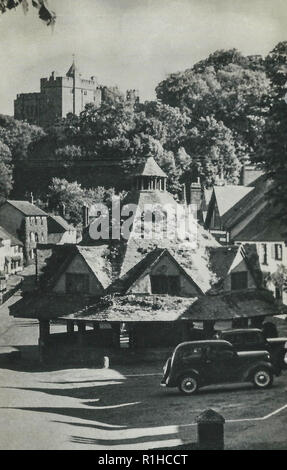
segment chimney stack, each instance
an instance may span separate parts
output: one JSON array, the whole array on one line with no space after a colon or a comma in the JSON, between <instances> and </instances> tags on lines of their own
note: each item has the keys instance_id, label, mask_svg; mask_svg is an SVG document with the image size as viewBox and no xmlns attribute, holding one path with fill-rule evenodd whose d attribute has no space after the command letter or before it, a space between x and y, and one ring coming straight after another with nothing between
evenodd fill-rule
<instances>
[{"instance_id":1,"label":"chimney stack","mask_svg":"<svg viewBox=\"0 0 287 470\"><path fill-rule=\"evenodd\" d=\"M35 204L34 203L33 193L31 191L30 196L30 200L31 204Z\"/></svg>"},{"instance_id":2,"label":"chimney stack","mask_svg":"<svg viewBox=\"0 0 287 470\"><path fill-rule=\"evenodd\" d=\"M85 205L84 205L82 209L82 220L83 228L86 228L89 224L89 207Z\"/></svg>"}]
</instances>

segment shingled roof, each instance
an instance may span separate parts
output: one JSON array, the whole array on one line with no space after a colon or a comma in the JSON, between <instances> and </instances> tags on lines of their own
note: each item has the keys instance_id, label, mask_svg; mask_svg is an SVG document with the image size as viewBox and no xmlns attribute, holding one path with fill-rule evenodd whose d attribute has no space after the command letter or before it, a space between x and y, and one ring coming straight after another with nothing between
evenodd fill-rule
<instances>
[{"instance_id":1,"label":"shingled roof","mask_svg":"<svg viewBox=\"0 0 287 470\"><path fill-rule=\"evenodd\" d=\"M145 176L155 176L168 178L166 174L160 167L156 162L153 157L149 157L146 161L139 165L135 171L134 175Z\"/></svg>"},{"instance_id":2,"label":"shingled roof","mask_svg":"<svg viewBox=\"0 0 287 470\"><path fill-rule=\"evenodd\" d=\"M21 200L8 200L5 202L11 205L22 213L26 216L48 216L48 214L38 207L31 203L27 201Z\"/></svg>"},{"instance_id":3,"label":"shingled roof","mask_svg":"<svg viewBox=\"0 0 287 470\"><path fill-rule=\"evenodd\" d=\"M101 299L93 305L86 309L60 317L64 320L104 321L111 322L116 321L125 322L162 322L182 320L182 316L188 305L195 301L195 299L155 295L131 295L106 297Z\"/></svg>"}]
</instances>

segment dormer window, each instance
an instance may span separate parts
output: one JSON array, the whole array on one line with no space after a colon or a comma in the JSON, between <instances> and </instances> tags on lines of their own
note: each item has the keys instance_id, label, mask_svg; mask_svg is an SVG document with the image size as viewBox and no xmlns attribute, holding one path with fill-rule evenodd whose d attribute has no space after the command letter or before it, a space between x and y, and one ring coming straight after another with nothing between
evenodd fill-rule
<instances>
[{"instance_id":1,"label":"dormer window","mask_svg":"<svg viewBox=\"0 0 287 470\"><path fill-rule=\"evenodd\" d=\"M176 295L180 295L180 276L172 275L152 275L151 277L150 275L151 284L151 288L152 294L166 294L174 296Z\"/></svg>"}]
</instances>

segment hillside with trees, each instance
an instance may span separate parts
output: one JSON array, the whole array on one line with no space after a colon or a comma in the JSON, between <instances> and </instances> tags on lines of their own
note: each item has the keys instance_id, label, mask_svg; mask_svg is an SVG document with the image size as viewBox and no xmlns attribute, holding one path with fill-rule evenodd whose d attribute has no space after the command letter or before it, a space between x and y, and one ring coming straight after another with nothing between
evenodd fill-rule
<instances>
[{"instance_id":1,"label":"hillside with trees","mask_svg":"<svg viewBox=\"0 0 287 470\"><path fill-rule=\"evenodd\" d=\"M279 43L264 59L260 56L244 56L238 50L217 51L183 72L172 73L156 87L157 100L142 103L128 101L120 91L105 89L106 98L99 107L89 103L80 116L70 115L44 130L5 116L0 117L0 163L3 169L0 190L2 197L6 196L12 189L12 166L14 182L12 196L23 197L32 190L37 198L43 198L55 183L52 178L56 178L64 184L80 185L83 191L93 190L100 185L108 190L117 183L117 190L128 189L128 179L138 163L152 155L168 176L168 190L180 198L183 183L189 184L199 176L204 187L212 187L219 175L224 177L227 183L238 184L241 167L245 161L251 161L266 168L269 176L277 181L276 190L273 195L276 201L286 195L284 190L286 179L286 127L287 105L285 101L287 70L287 43ZM71 209L71 218L78 218ZM46 179L42 180L39 175L41 171ZM66 185L66 190L75 188Z\"/></svg>"}]
</instances>

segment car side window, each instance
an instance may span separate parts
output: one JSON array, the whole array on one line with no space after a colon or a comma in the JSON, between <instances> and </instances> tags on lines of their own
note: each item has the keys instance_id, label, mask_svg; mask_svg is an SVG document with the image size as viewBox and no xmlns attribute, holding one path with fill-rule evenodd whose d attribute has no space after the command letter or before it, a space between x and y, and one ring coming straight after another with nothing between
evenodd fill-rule
<instances>
[{"instance_id":1,"label":"car side window","mask_svg":"<svg viewBox=\"0 0 287 470\"><path fill-rule=\"evenodd\" d=\"M187 362L190 360L201 358L202 354L202 348L200 347L192 347L190 348L185 348L179 351L178 352L178 357L181 361L186 362Z\"/></svg>"}]
</instances>

